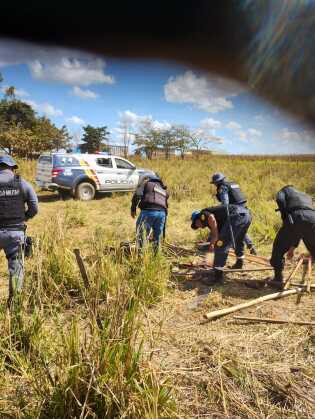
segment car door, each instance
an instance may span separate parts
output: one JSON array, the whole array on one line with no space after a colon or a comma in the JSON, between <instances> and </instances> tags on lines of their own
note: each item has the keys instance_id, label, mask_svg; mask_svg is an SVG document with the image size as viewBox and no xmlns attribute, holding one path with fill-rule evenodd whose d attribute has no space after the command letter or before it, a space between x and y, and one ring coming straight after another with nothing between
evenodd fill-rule
<instances>
[{"instance_id":1,"label":"car door","mask_svg":"<svg viewBox=\"0 0 315 419\"><path fill-rule=\"evenodd\" d=\"M117 170L118 180L119 184L119 188L123 190L134 190L136 187L138 182L139 176L134 165L126 160L121 158L115 157L115 163Z\"/></svg>"},{"instance_id":2,"label":"car door","mask_svg":"<svg viewBox=\"0 0 315 419\"><path fill-rule=\"evenodd\" d=\"M116 168L114 166L112 157L106 156L95 157L95 171L100 183L100 190L102 191L109 190L113 190L117 189L119 181Z\"/></svg>"}]
</instances>

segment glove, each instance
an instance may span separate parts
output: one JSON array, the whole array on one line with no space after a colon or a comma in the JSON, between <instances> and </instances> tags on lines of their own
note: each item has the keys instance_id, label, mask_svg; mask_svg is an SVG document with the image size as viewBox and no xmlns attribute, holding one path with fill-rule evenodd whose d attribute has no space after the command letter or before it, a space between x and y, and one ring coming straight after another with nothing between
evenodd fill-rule
<instances>
[{"instance_id":1,"label":"glove","mask_svg":"<svg viewBox=\"0 0 315 419\"><path fill-rule=\"evenodd\" d=\"M134 218L136 217L136 211L131 211L131 217Z\"/></svg>"}]
</instances>

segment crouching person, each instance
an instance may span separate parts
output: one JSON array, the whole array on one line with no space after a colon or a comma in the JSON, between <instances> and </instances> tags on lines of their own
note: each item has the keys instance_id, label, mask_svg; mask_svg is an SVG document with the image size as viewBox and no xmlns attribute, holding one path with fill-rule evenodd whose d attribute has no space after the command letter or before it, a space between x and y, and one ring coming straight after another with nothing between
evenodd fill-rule
<instances>
[{"instance_id":1,"label":"crouching person","mask_svg":"<svg viewBox=\"0 0 315 419\"><path fill-rule=\"evenodd\" d=\"M223 282L223 273L222 269L225 265L227 260L229 251L235 240L235 251L237 258L235 265L231 268L235 269L243 266L244 252L244 238L251 223L251 217L250 212L246 207L242 207L238 205L229 205L228 212L226 206L221 205L219 206L211 207L193 212L191 218L192 223L190 227L194 229L205 228L209 228L211 232L211 239L209 247L210 252L214 251L214 280L209 278L206 282L210 285Z\"/></svg>"},{"instance_id":2,"label":"crouching person","mask_svg":"<svg viewBox=\"0 0 315 419\"><path fill-rule=\"evenodd\" d=\"M24 275L24 254L23 256L25 241L25 222L36 215L38 211L38 202L36 194L31 185L13 171L18 168L16 163L9 155L0 156L0 249L4 250L8 262L9 278L9 291L8 306L10 306L14 296L20 292L22 288Z\"/></svg>"},{"instance_id":3,"label":"crouching person","mask_svg":"<svg viewBox=\"0 0 315 419\"><path fill-rule=\"evenodd\" d=\"M293 257L294 250L302 239L306 247L310 253L314 261L315 257L315 209L312 202L312 198L306 194L297 190L293 186L289 185L281 189L276 196L276 201L279 209L275 210L280 212L283 223L277 234L273 244L272 255L270 261L271 266L274 268L274 278L269 283L270 287L280 290L283 288L283 272L285 260L284 256L286 253L289 259Z\"/></svg>"},{"instance_id":4,"label":"crouching person","mask_svg":"<svg viewBox=\"0 0 315 419\"><path fill-rule=\"evenodd\" d=\"M137 206L141 209L141 211L136 223L136 229L137 245L139 249L142 249L147 241L152 230L153 238L153 245L155 253L158 251L161 237L164 233L165 229L168 205L168 201L169 195L167 191L167 187L163 184L162 180L157 176L146 176L139 180L138 186L132 198L131 209L131 216L135 219Z\"/></svg>"}]
</instances>

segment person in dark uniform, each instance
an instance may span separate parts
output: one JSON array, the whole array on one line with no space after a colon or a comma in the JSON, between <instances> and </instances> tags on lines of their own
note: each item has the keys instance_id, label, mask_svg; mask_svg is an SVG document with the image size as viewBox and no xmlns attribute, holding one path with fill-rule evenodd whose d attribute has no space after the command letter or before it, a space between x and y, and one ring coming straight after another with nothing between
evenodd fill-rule
<instances>
[{"instance_id":1,"label":"person in dark uniform","mask_svg":"<svg viewBox=\"0 0 315 419\"><path fill-rule=\"evenodd\" d=\"M8 305L10 305L14 296L21 291L24 277L24 258L22 254L24 246L25 236L25 222L36 215L38 211L38 202L36 194L31 185L14 172L18 167L15 161L8 155L2 155L0 158L0 249L4 250L8 262L9 278L9 292Z\"/></svg>"},{"instance_id":2,"label":"person in dark uniform","mask_svg":"<svg viewBox=\"0 0 315 419\"><path fill-rule=\"evenodd\" d=\"M141 210L141 211L136 223L137 246L142 249L150 234L151 230L153 231L153 244L155 253L158 250L161 236L164 234L168 207L168 201L169 195L167 191L167 187L163 184L162 180L157 176L151 176L140 178L138 186L132 198L131 209L131 215L134 219L136 216L136 210L138 206Z\"/></svg>"},{"instance_id":3,"label":"person in dark uniform","mask_svg":"<svg viewBox=\"0 0 315 419\"><path fill-rule=\"evenodd\" d=\"M281 290L283 287L283 271L285 262L284 255L286 254L289 259L293 258L294 250L302 239L306 247L310 253L314 261L315 257L315 209L312 202L312 198L308 195L300 191L289 185L282 188L276 195L276 201L279 208L275 211L280 211L283 223L277 234L273 244L272 255L270 261L271 266L274 268L274 278L268 283L272 287Z\"/></svg>"},{"instance_id":4,"label":"person in dark uniform","mask_svg":"<svg viewBox=\"0 0 315 419\"><path fill-rule=\"evenodd\" d=\"M191 218L191 229L209 228L211 232L211 239L209 247L209 251L214 251L214 260L213 267L219 269L215 269L215 275L214 280L217 284L223 281L223 273L222 269L225 265L228 257L229 250L233 245L230 229L233 229L235 244L235 250L237 258L243 260L244 254L244 238L251 223L251 216L250 212L245 206L235 205L228 205L228 213L224 205L220 205L193 212Z\"/></svg>"},{"instance_id":5,"label":"person in dark uniform","mask_svg":"<svg viewBox=\"0 0 315 419\"><path fill-rule=\"evenodd\" d=\"M237 183L231 181L227 181L225 175L221 173L215 173L211 179L211 183L215 185L217 189L216 197L223 205L227 205L231 204L245 206L247 200L244 194ZM244 240L247 247L252 255L257 255L256 249L253 243L248 234L246 234ZM236 261L235 268L242 268L242 259Z\"/></svg>"}]
</instances>

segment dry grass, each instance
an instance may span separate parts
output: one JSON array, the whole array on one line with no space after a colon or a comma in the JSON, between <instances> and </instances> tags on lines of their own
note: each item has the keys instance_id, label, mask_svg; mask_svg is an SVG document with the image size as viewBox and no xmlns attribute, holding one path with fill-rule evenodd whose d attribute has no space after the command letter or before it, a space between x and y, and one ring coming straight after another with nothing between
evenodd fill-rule
<instances>
[{"instance_id":1,"label":"dry grass","mask_svg":"<svg viewBox=\"0 0 315 419\"><path fill-rule=\"evenodd\" d=\"M120 241L133 240L135 223L129 216L130 194L118 194L103 197L92 202L60 201L54 194L40 193L40 214L29 223L29 233L36 238L35 255L27 264L25 292L22 303L24 308L9 317L5 309L5 296L7 291L5 258L1 254L1 290L0 323L2 331L0 342L0 416L16 418L29 417L109 417L156 418L161 417L256 418L312 418L315 398L315 371L314 367L315 341L314 329L303 326L256 324L242 324L233 320L232 316L201 325L200 321L205 312L239 303L261 295L268 291L248 289L234 279L263 278L262 274L241 274L228 277L224 286L212 290L197 281L171 280L170 269L171 260L187 261L193 257L188 255L177 256L171 252L154 260L149 253L141 262L135 256L124 258L118 248ZM295 159L253 159L216 157L210 159L142 162L140 166L153 168L162 175L171 193L167 238L170 242L192 247L194 242L206 235L191 230L189 220L191 211L214 203L213 191L209 187L209 174L220 170L241 183L247 194L254 217L251 233L262 254L269 255L273 238L280 223L273 199L274 193L285 184L292 183L314 196L314 165L311 160ZM270 302L242 311L243 315L310 320L315 320L313 294ZM91 287L85 291L72 251L73 247L79 247L86 261ZM34 177L34 163L25 162L21 164L21 173L31 181ZM103 251L110 246L117 248L113 253Z\"/></svg>"}]
</instances>

